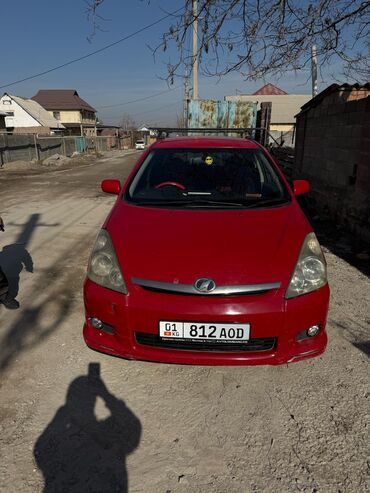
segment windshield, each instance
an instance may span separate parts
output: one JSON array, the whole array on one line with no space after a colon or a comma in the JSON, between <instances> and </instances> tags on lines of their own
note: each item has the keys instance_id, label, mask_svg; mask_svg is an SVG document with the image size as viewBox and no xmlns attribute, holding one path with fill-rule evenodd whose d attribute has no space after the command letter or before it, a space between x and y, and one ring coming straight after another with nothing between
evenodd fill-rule
<instances>
[{"instance_id":1,"label":"windshield","mask_svg":"<svg viewBox=\"0 0 370 493\"><path fill-rule=\"evenodd\" d=\"M266 156L261 149L233 148L196 148L192 149L153 149L145 159L129 186L125 199L140 205L183 207L254 207L270 205L278 205L290 201L290 196L283 183Z\"/></svg>"}]
</instances>

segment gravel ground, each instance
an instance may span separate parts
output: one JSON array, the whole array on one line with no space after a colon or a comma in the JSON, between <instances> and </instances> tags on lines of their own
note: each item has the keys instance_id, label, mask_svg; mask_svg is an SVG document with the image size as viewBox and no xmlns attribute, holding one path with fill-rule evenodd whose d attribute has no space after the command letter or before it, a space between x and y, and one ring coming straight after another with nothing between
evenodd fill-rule
<instances>
[{"instance_id":1,"label":"gravel ground","mask_svg":"<svg viewBox=\"0 0 370 493\"><path fill-rule=\"evenodd\" d=\"M13 288L19 283L20 310L11 312L0 307L0 438L2 457L0 468L0 490L9 493L48 492L227 493L288 492L359 493L369 491L369 364L370 282L366 275L330 251L326 251L332 293L328 327L329 343L327 351L320 358L278 367L199 367L127 361L92 352L84 344L81 333L83 318L82 284L88 255L94 238L115 198L100 193L98 185L101 177L126 177L137 154L112 153L88 166L59 170L45 170L28 174L0 170L0 207L7 229L0 237L0 262L11 276Z\"/></svg>"}]
</instances>

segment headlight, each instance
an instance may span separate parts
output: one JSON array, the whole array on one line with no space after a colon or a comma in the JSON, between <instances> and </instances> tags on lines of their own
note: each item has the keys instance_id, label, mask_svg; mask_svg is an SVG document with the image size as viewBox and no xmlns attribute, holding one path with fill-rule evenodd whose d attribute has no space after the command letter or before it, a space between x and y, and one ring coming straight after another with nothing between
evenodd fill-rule
<instances>
[{"instance_id":1,"label":"headlight","mask_svg":"<svg viewBox=\"0 0 370 493\"><path fill-rule=\"evenodd\" d=\"M110 237L107 231L103 229L100 232L96 240L89 262L87 275L89 279L98 284L107 288L127 294L127 290Z\"/></svg>"},{"instance_id":2,"label":"headlight","mask_svg":"<svg viewBox=\"0 0 370 493\"><path fill-rule=\"evenodd\" d=\"M112 269L113 264L112 261L111 257L105 253L102 253L98 252L100 253L95 253L91 260L91 269L94 274L100 277L105 277L109 275Z\"/></svg>"},{"instance_id":3,"label":"headlight","mask_svg":"<svg viewBox=\"0 0 370 493\"><path fill-rule=\"evenodd\" d=\"M322 251L315 234L311 233L306 236L293 274L289 285L285 295L287 299L302 295L318 289L325 285L327 281L326 263Z\"/></svg>"}]
</instances>

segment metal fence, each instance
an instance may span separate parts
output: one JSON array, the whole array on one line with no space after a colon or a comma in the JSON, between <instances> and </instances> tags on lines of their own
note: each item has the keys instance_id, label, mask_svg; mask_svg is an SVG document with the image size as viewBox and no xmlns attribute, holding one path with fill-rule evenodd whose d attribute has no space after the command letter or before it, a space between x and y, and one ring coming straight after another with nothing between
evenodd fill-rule
<instances>
[{"instance_id":1,"label":"metal fence","mask_svg":"<svg viewBox=\"0 0 370 493\"><path fill-rule=\"evenodd\" d=\"M190 128L218 128L223 129L252 128L256 127L257 109L257 103L250 102L232 101L200 100L190 100L188 108L188 119L187 126Z\"/></svg>"},{"instance_id":2,"label":"metal fence","mask_svg":"<svg viewBox=\"0 0 370 493\"><path fill-rule=\"evenodd\" d=\"M68 136L69 137L39 136L32 134L5 134L0 133L0 166L9 162L22 160L23 161L42 161L52 155L57 154L65 155L70 157L74 152L82 153L89 152L100 152L112 149L124 149L130 146L130 138L112 136L104 137L100 136L92 137Z\"/></svg>"}]
</instances>

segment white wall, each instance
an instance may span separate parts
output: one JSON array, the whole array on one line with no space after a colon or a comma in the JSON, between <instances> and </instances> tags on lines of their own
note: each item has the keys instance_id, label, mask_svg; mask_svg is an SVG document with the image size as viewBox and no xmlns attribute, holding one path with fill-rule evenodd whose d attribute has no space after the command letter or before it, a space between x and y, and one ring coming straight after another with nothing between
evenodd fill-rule
<instances>
[{"instance_id":1,"label":"white wall","mask_svg":"<svg viewBox=\"0 0 370 493\"><path fill-rule=\"evenodd\" d=\"M285 95L237 95L225 96L225 101L246 101L257 102L259 105L263 102L272 102L271 119L271 124L288 124L295 125L295 115L299 113L302 106L308 102L312 97L309 95L296 95L289 94Z\"/></svg>"},{"instance_id":2,"label":"white wall","mask_svg":"<svg viewBox=\"0 0 370 493\"><path fill-rule=\"evenodd\" d=\"M9 116L5 117L5 121L6 127L32 127L41 126L39 122L30 115L16 102L7 95L3 95L0 99L0 111L10 112L14 112L14 117Z\"/></svg>"}]
</instances>

